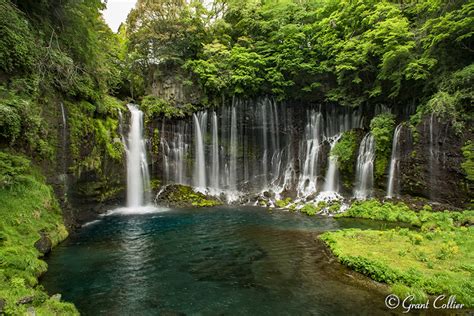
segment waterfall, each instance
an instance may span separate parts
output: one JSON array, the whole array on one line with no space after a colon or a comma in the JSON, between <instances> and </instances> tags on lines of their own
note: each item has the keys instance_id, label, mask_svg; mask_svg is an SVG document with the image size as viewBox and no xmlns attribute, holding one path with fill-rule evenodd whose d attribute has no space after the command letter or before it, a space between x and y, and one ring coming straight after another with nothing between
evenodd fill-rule
<instances>
[{"instance_id":1,"label":"waterfall","mask_svg":"<svg viewBox=\"0 0 474 316\"><path fill-rule=\"evenodd\" d=\"M338 187L337 164L337 157L330 154L334 147L336 145L342 134L339 134L329 139L328 140L330 144L330 151L328 157L328 167L325 180L324 189L322 189L326 192L336 192L338 191Z\"/></svg>"},{"instance_id":2,"label":"waterfall","mask_svg":"<svg viewBox=\"0 0 474 316\"><path fill-rule=\"evenodd\" d=\"M148 196L150 189L149 175L147 159L146 155L145 142L142 135L143 133L143 114L135 105L129 104L128 105L131 115L126 154L127 154L127 207L137 207L142 206L144 202L148 202Z\"/></svg>"},{"instance_id":3,"label":"waterfall","mask_svg":"<svg viewBox=\"0 0 474 316\"><path fill-rule=\"evenodd\" d=\"M219 158L220 160L219 153L219 148L218 129L218 125L217 116L216 112L212 112L212 122L211 120L212 127L212 147L211 156L212 154L211 161L211 175L210 186L214 189L219 190Z\"/></svg>"},{"instance_id":4,"label":"waterfall","mask_svg":"<svg viewBox=\"0 0 474 316\"><path fill-rule=\"evenodd\" d=\"M355 198L360 199L365 199L371 195L373 187L373 174L375 154L375 141L373 136L369 133L364 136L359 148L359 152L357 160L356 173L356 186L354 192Z\"/></svg>"},{"instance_id":5,"label":"waterfall","mask_svg":"<svg viewBox=\"0 0 474 316\"><path fill-rule=\"evenodd\" d=\"M265 191L268 185L268 150L267 125L267 121L266 102L262 102L261 107L261 112L260 112L262 120L261 129L262 129L263 151L262 164L263 180L262 187Z\"/></svg>"},{"instance_id":6,"label":"waterfall","mask_svg":"<svg viewBox=\"0 0 474 316\"><path fill-rule=\"evenodd\" d=\"M395 181L397 178L399 170L399 144L401 131L403 124L399 124L395 129L393 138L392 149L390 164L389 171L389 175L387 187L387 198L392 198L395 194L395 185L396 185Z\"/></svg>"},{"instance_id":7,"label":"waterfall","mask_svg":"<svg viewBox=\"0 0 474 316\"><path fill-rule=\"evenodd\" d=\"M230 150L229 173L229 188L232 190L236 190L237 186L237 148L238 144L237 143L237 118L236 109L234 105L231 110L231 121L230 144Z\"/></svg>"},{"instance_id":8,"label":"waterfall","mask_svg":"<svg viewBox=\"0 0 474 316\"><path fill-rule=\"evenodd\" d=\"M305 199L316 196L321 190L331 191L326 196L330 198L341 198L337 195L338 183L337 162L335 158L324 156L323 146L328 142L332 149L343 132L363 126L364 117L361 108L350 108L331 106L324 106L308 108L290 105L280 104L269 98L263 98L257 101L234 98L231 103L212 110L203 110L181 120L167 120L163 118L160 132L161 148L158 158L161 164L159 177L166 183L179 183L191 185L214 195L224 194L228 201L236 199L244 193L260 194L264 191L273 191L276 195L295 194L298 198ZM324 183L320 165L327 159L328 167ZM300 131L298 124L305 123Z\"/></svg>"},{"instance_id":9,"label":"waterfall","mask_svg":"<svg viewBox=\"0 0 474 316\"><path fill-rule=\"evenodd\" d=\"M61 155L63 155L62 160L61 158L62 164L62 173L59 177L63 184L63 191L64 197L66 197L68 189L68 185L67 164L67 158L66 160L67 152L67 140L68 136L67 131L67 125L66 114L63 102L60 102L61 113L62 117L62 142Z\"/></svg>"},{"instance_id":10,"label":"waterfall","mask_svg":"<svg viewBox=\"0 0 474 316\"><path fill-rule=\"evenodd\" d=\"M438 161L439 157L439 152L438 135L436 129L436 125L437 121L433 112L430 117L429 126L430 141L429 146L429 166L430 184L429 193L432 200L435 198L433 191L436 184L437 170L439 167Z\"/></svg>"},{"instance_id":11,"label":"waterfall","mask_svg":"<svg viewBox=\"0 0 474 316\"><path fill-rule=\"evenodd\" d=\"M302 172L298 184L298 191L303 197L317 191L318 163L319 153L321 146L320 140L321 120L322 115L313 110L309 114L310 119L305 128L305 143L304 162Z\"/></svg>"},{"instance_id":12,"label":"waterfall","mask_svg":"<svg viewBox=\"0 0 474 316\"><path fill-rule=\"evenodd\" d=\"M194 139L195 143L195 153L194 176L194 186L202 190L206 189L206 175L205 156L204 151L203 130L205 130L205 126L201 126L206 122L207 113L199 112L198 115L193 114L194 125L195 135Z\"/></svg>"}]
</instances>

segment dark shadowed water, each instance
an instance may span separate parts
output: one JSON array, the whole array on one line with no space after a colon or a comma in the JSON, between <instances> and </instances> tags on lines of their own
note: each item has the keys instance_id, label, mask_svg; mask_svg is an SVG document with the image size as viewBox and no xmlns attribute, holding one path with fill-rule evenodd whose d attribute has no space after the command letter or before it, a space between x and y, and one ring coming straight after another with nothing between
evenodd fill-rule
<instances>
[{"instance_id":1,"label":"dark shadowed water","mask_svg":"<svg viewBox=\"0 0 474 316\"><path fill-rule=\"evenodd\" d=\"M350 220L340 221L322 217L308 217L280 211L269 212L261 208L244 207L240 208L224 208L177 210L141 215L111 215L83 228L54 250L48 259L49 269L41 281L50 294L62 293L64 300L74 302L83 315L177 315L181 314L218 315L343 315L366 314L376 315L388 312L384 304L385 289L338 264L329 254L326 248L316 238L320 232L348 227L377 228L381 224Z\"/></svg>"}]
</instances>

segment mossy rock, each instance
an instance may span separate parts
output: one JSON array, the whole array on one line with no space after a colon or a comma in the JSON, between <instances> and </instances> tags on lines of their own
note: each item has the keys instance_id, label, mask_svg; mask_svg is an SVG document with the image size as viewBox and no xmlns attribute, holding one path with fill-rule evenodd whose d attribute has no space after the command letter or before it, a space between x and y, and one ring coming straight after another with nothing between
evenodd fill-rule
<instances>
[{"instance_id":1,"label":"mossy rock","mask_svg":"<svg viewBox=\"0 0 474 316\"><path fill-rule=\"evenodd\" d=\"M156 202L165 204L170 207L176 207L180 208L187 207L211 207L219 205L222 205L222 202L216 198L208 196L200 192L195 191L192 187L176 184L166 186L157 197Z\"/></svg>"},{"instance_id":2,"label":"mossy rock","mask_svg":"<svg viewBox=\"0 0 474 316\"><path fill-rule=\"evenodd\" d=\"M292 200L291 198L287 198L282 200L277 200L275 201L275 205L279 208L284 208L288 207L289 204L291 204Z\"/></svg>"}]
</instances>

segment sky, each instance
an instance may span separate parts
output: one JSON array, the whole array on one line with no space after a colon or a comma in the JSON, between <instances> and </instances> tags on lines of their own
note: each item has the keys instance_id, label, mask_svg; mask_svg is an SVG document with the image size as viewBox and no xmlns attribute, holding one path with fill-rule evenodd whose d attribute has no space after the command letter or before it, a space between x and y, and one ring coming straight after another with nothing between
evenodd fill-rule
<instances>
[{"instance_id":1,"label":"sky","mask_svg":"<svg viewBox=\"0 0 474 316\"><path fill-rule=\"evenodd\" d=\"M122 22L126 20L127 16L130 11L134 6L137 0L107 0L107 9L103 13L104 18L106 22L114 32L117 32L118 28Z\"/></svg>"}]
</instances>

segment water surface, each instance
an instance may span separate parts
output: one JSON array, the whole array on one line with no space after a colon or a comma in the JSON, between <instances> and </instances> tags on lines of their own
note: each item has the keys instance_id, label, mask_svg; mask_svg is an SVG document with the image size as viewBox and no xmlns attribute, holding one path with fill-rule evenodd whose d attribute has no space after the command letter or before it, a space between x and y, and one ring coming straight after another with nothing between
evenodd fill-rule
<instances>
[{"instance_id":1,"label":"water surface","mask_svg":"<svg viewBox=\"0 0 474 316\"><path fill-rule=\"evenodd\" d=\"M111 215L83 228L54 250L48 259L49 268L41 282L50 293L62 293L64 300L73 302L83 315L164 315L190 314L211 315L328 315L377 314L387 312L384 303L386 289L338 264L317 237L320 232L348 227L380 228L381 223L350 220L341 221L323 217L312 217L280 211L269 212L260 208L243 207L237 208L187 209L137 215Z\"/></svg>"}]
</instances>

